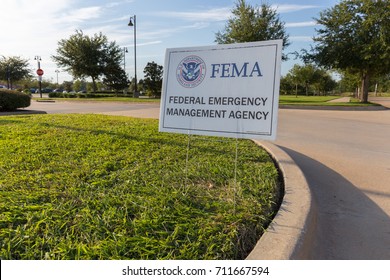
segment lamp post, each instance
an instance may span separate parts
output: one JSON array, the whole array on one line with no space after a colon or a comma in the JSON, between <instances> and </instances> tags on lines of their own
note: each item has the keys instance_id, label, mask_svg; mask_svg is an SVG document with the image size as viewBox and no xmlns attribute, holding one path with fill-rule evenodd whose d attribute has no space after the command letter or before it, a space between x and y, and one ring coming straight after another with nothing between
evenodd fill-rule
<instances>
[{"instance_id":1,"label":"lamp post","mask_svg":"<svg viewBox=\"0 0 390 280\"><path fill-rule=\"evenodd\" d=\"M42 77L40 76L38 76L39 86L39 90L40 98L42 98ZM35 55L34 60L37 60L38 68L39 69L41 69L40 65L40 61L42 60L40 56L36 56Z\"/></svg>"},{"instance_id":2,"label":"lamp post","mask_svg":"<svg viewBox=\"0 0 390 280\"><path fill-rule=\"evenodd\" d=\"M136 54L136 15L135 15L131 17L130 18L128 25L128 26L133 27L134 27L134 58L135 76L134 95L134 97L138 97L137 84L137 71ZM133 22L134 20L134 24Z\"/></svg>"}]
</instances>

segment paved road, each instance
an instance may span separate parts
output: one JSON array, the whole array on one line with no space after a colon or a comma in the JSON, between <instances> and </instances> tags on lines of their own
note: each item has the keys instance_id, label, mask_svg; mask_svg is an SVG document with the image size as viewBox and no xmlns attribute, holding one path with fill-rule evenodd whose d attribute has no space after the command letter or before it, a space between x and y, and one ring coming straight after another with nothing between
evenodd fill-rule
<instances>
[{"instance_id":1,"label":"paved road","mask_svg":"<svg viewBox=\"0 0 390 280\"><path fill-rule=\"evenodd\" d=\"M318 223L316 239L316 245L312 252L312 259L390 259L390 110L365 112L357 111L323 111L301 110L281 110L277 144L291 156L304 172L318 206Z\"/></svg>"},{"instance_id":2,"label":"paved road","mask_svg":"<svg viewBox=\"0 0 390 280\"><path fill-rule=\"evenodd\" d=\"M31 106L26 109L31 110L43 111L49 114L83 113L94 113L116 115L121 115L138 117L147 118L159 118L159 104L154 102L136 103L114 102L82 102L72 101L42 102L32 101Z\"/></svg>"},{"instance_id":3,"label":"paved road","mask_svg":"<svg viewBox=\"0 0 390 280\"><path fill-rule=\"evenodd\" d=\"M390 98L388 97L373 97L369 98L369 101L380 104L385 107L390 108Z\"/></svg>"},{"instance_id":4,"label":"paved road","mask_svg":"<svg viewBox=\"0 0 390 280\"><path fill-rule=\"evenodd\" d=\"M317 259L390 259L390 110L378 111L333 111L280 109L278 139L276 143L292 157L303 171L310 185L319 210L316 241L311 258ZM49 113L89 113L98 112L106 114L127 115L142 117L158 118L159 104L93 103L75 103L71 102L43 103L34 102L29 109L43 110ZM377 98L376 102L389 106L390 99Z\"/></svg>"}]
</instances>

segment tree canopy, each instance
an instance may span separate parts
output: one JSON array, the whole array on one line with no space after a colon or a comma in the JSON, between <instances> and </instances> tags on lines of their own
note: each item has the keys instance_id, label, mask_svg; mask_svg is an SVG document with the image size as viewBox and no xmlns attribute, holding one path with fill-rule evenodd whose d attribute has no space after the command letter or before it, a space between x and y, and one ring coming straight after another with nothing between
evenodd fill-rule
<instances>
[{"instance_id":1,"label":"tree canopy","mask_svg":"<svg viewBox=\"0 0 390 280\"><path fill-rule=\"evenodd\" d=\"M106 36L101 33L90 36L86 35L81 31L77 30L75 34L71 35L68 39L63 39L58 42L57 55L51 56L60 68L61 67L72 74L76 78L83 78L90 77L93 83L94 91L96 91L96 81L102 76L110 75L109 71L117 66L119 67L123 57L122 49L114 42L109 42Z\"/></svg>"},{"instance_id":2,"label":"tree canopy","mask_svg":"<svg viewBox=\"0 0 390 280\"><path fill-rule=\"evenodd\" d=\"M381 75L390 73L390 1L382 0L343 0L338 4L331 8L322 12L316 22L323 27L317 30L318 35L314 39L316 44L311 52L305 57L325 67L343 70L360 74L362 85L362 102L368 102L368 86L369 78L375 75Z\"/></svg>"},{"instance_id":3,"label":"tree canopy","mask_svg":"<svg viewBox=\"0 0 390 280\"><path fill-rule=\"evenodd\" d=\"M145 77L144 81L144 85L147 91L149 91L155 95L161 92L162 82L163 70L163 66L159 65L153 61L152 62L148 62L144 69Z\"/></svg>"},{"instance_id":4,"label":"tree canopy","mask_svg":"<svg viewBox=\"0 0 390 280\"><path fill-rule=\"evenodd\" d=\"M103 83L110 88L118 92L125 89L129 87L130 83L130 82L126 73L123 68L116 64L112 65L108 65L106 70L104 71L106 72L105 76L103 80Z\"/></svg>"},{"instance_id":5,"label":"tree canopy","mask_svg":"<svg viewBox=\"0 0 390 280\"><path fill-rule=\"evenodd\" d=\"M282 79L281 90L287 93L294 91L297 96L298 91L303 92L307 95L311 92L317 95L325 95L331 91L335 88L337 83L333 80L331 76L326 70L319 68L314 65L310 64L302 65L295 64L290 70L286 76Z\"/></svg>"},{"instance_id":6,"label":"tree canopy","mask_svg":"<svg viewBox=\"0 0 390 280\"><path fill-rule=\"evenodd\" d=\"M13 87L13 82L15 81L19 81L23 79L31 77L31 70L28 68L29 66L28 60L17 56L8 57L2 56L0 59L0 80L5 79L3 80L7 80L8 85L8 89Z\"/></svg>"},{"instance_id":7,"label":"tree canopy","mask_svg":"<svg viewBox=\"0 0 390 280\"><path fill-rule=\"evenodd\" d=\"M238 43L282 39L283 41L283 48L287 47L290 43L288 41L288 36L285 30L284 23L280 20L279 16L271 6L267 4L263 4L258 7L254 7L244 1L246 0L238 0L235 7L232 11L233 17L228 20L224 30L216 33L216 42L220 44ZM283 55L283 60L287 59L287 55Z\"/></svg>"}]
</instances>

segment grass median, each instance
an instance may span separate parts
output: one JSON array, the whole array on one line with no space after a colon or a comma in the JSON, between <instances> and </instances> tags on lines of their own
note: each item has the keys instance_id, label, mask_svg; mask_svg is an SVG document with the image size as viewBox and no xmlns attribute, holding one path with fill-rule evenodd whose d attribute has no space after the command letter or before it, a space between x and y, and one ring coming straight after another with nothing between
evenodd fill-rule
<instances>
[{"instance_id":1,"label":"grass median","mask_svg":"<svg viewBox=\"0 0 390 280\"><path fill-rule=\"evenodd\" d=\"M299 96L291 95L280 95L279 100L279 105L294 106L335 106L354 107L358 107L377 106L377 104L369 103L361 103L359 99L355 98L351 98L350 102L329 102L329 101L340 98L342 96L315 96L297 95ZM34 100L39 101L56 101L79 102L114 102L137 103L160 103L162 99L156 98L141 98L119 97L111 97L89 98L36 98L35 96Z\"/></svg>"},{"instance_id":2,"label":"grass median","mask_svg":"<svg viewBox=\"0 0 390 280\"><path fill-rule=\"evenodd\" d=\"M376 104L368 103L364 103L360 102L360 100L355 98L351 98L349 102L328 102L339 98L342 96L307 96L297 95L299 96L291 95L280 95L279 100L279 105L296 106L327 106L325 107L331 106L358 107L377 106Z\"/></svg>"},{"instance_id":3,"label":"grass median","mask_svg":"<svg viewBox=\"0 0 390 280\"><path fill-rule=\"evenodd\" d=\"M280 198L280 189L277 170L268 154L250 141L238 140L237 184L234 179L235 140L206 137L187 136L178 134L157 133L157 120L150 120L98 115L32 115L0 118L0 259L243 259L255 244L272 218Z\"/></svg>"}]
</instances>

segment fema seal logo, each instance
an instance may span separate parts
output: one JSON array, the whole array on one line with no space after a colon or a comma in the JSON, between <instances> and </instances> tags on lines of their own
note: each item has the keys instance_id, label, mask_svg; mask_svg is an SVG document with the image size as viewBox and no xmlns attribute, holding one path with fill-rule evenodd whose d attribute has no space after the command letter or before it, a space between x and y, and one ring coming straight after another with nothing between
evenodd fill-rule
<instances>
[{"instance_id":1,"label":"fema seal logo","mask_svg":"<svg viewBox=\"0 0 390 280\"><path fill-rule=\"evenodd\" d=\"M206 72L206 66L204 61L200 57L193 55L184 58L179 64L176 71L176 76L178 81L183 87L188 88L193 88L201 84L205 76Z\"/></svg>"}]
</instances>

